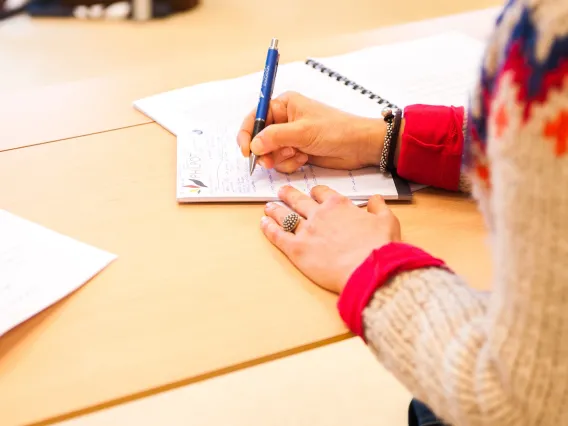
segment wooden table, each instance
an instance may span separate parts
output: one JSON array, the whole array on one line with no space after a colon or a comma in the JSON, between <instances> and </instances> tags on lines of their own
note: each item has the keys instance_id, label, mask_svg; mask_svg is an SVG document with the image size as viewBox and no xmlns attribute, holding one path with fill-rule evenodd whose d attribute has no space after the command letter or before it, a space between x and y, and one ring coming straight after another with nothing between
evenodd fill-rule
<instances>
[{"instance_id":1,"label":"wooden table","mask_svg":"<svg viewBox=\"0 0 568 426\"><path fill-rule=\"evenodd\" d=\"M283 53L293 51L287 47L291 43L299 44L334 37L341 34L353 34L379 28L502 5L500 0L440 0L428 5L421 0L407 0L395 7L389 0L287 0L283 2L276 0L200 0L200 6L193 11L164 20L157 20L145 23L133 22L89 22L71 19L34 19L19 18L0 23L0 90L12 90L114 74L121 70L130 70L133 77L143 68L150 65L159 65L163 70L174 68L173 64L181 58L193 65L186 74L215 71L210 60L253 48L262 50L260 66L257 53L251 65L256 68L264 65L262 57L271 38L280 38ZM237 63L225 61L220 71L230 74Z\"/></svg>"},{"instance_id":2,"label":"wooden table","mask_svg":"<svg viewBox=\"0 0 568 426\"><path fill-rule=\"evenodd\" d=\"M132 111L131 102L140 95L158 92L169 84L175 86L189 78L182 69L174 66L166 72L168 83L159 80L158 69L150 67L143 87L118 85L124 75L66 84L68 92L53 87L13 94L12 100L63 92L69 104L57 107L72 114L55 126L37 108L18 126L6 122L0 149L0 207L88 243L119 255L118 259L79 291L0 338L0 425L43 424L235 370L347 337L348 333L335 311L336 297L309 283L263 236L258 228L262 205L178 205L175 200L175 138L159 126ZM483 224L473 202L462 196L428 190L417 195L415 204L392 207L402 222L405 239L443 258L479 288L489 281L489 260L485 253ZM320 46L339 46L336 52L385 40L386 30L319 40ZM90 92L87 102L98 103L98 109L76 111L79 97ZM125 88L101 97L100 87ZM476 29L491 22L477 19ZM205 74L197 69L195 79L205 79ZM445 29L421 25L433 32ZM256 53L242 53L243 58L253 57ZM3 102L0 111L11 112ZM249 65L236 65L243 72ZM43 123L46 133L37 129Z\"/></svg>"}]
</instances>

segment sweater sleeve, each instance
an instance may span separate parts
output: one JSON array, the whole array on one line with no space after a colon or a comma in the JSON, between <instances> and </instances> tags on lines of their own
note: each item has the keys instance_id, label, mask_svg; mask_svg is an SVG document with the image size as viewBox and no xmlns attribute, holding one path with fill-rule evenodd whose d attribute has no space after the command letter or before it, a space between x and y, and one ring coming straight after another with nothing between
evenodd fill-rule
<instances>
[{"instance_id":1,"label":"sweater sleeve","mask_svg":"<svg viewBox=\"0 0 568 426\"><path fill-rule=\"evenodd\" d=\"M397 172L399 176L412 182L452 191L469 191L468 181L462 169L464 138L467 122L467 116L464 112L464 107L417 104L407 106L404 110L404 118L405 124L399 140L400 145L397 166Z\"/></svg>"},{"instance_id":2,"label":"sweater sleeve","mask_svg":"<svg viewBox=\"0 0 568 426\"><path fill-rule=\"evenodd\" d=\"M473 290L457 274L433 264L399 270L387 269L375 283L377 289L361 304L362 336L378 359L419 399L426 403L437 415L449 423L466 426L489 425L563 425L568 415L568 156L568 22L568 3L548 0L535 14L532 8L512 1L488 49L480 85L472 105L473 128L471 167L474 190L490 229L493 266L492 292L486 293ZM361 265L343 291L353 299L354 289L364 278ZM388 247L381 256L375 255L375 269L380 268L383 256L389 257ZM345 314L349 327L355 329Z\"/></svg>"}]
</instances>

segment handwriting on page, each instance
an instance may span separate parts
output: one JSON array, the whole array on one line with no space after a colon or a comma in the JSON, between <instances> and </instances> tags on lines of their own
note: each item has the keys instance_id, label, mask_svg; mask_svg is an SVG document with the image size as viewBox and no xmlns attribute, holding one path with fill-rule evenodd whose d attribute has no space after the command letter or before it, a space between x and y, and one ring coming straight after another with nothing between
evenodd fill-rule
<instances>
[{"instance_id":1,"label":"handwriting on page","mask_svg":"<svg viewBox=\"0 0 568 426\"><path fill-rule=\"evenodd\" d=\"M59 300L78 288L110 263L116 256L71 239L0 209L0 336L6 332Z\"/></svg>"},{"instance_id":2,"label":"handwriting on page","mask_svg":"<svg viewBox=\"0 0 568 426\"><path fill-rule=\"evenodd\" d=\"M249 174L248 159L243 157L235 141L239 124L228 124L224 126L206 124L191 132L184 133L178 136L178 198L196 199L237 200L257 200L261 201L277 199L278 190L284 185L290 185L306 193L315 185L326 185L351 198L367 198L376 193L395 196L397 192L392 178L383 175L375 168L367 168L353 171L328 169L307 165L290 174L280 173L273 169L268 170L258 165L251 177Z\"/></svg>"}]
</instances>

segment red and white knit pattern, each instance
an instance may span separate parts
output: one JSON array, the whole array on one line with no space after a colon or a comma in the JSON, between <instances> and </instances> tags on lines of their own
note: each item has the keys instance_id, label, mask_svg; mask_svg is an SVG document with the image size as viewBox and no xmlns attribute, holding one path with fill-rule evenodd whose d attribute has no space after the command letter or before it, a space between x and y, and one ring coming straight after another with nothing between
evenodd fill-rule
<instances>
[{"instance_id":1,"label":"red and white knit pattern","mask_svg":"<svg viewBox=\"0 0 568 426\"><path fill-rule=\"evenodd\" d=\"M491 293L481 293L472 289L458 276L440 268L425 268L399 274L375 292L363 315L365 338L378 359L417 397L448 423L467 426L488 425L559 425L568 423L568 2L561 0L509 2L489 43L480 81L474 92L470 114L472 137L466 149L470 149L473 191L490 227L494 273Z\"/></svg>"}]
</instances>

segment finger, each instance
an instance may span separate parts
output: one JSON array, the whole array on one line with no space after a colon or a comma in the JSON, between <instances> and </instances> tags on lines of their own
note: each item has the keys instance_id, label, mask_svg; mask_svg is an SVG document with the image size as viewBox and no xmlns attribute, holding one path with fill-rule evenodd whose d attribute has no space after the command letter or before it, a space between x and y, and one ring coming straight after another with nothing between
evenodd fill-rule
<instances>
[{"instance_id":1,"label":"finger","mask_svg":"<svg viewBox=\"0 0 568 426\"><path fill-rule=\"evenodd\" d=\"M306 218L310 218L318 207L318 203L308 195L290 186L283 186L279 191L279 196L282 201L287 205L291 207L293 211L295 211L301 215Z\"/></svg>"},{"instance_id":2,"label":"finger","mask_svg":"<svg viewBox=\"0 0 568 426\"><path fill-rule=\"evenodd\" d=\"M388 207L386 203L383 198L379 195L375 195L371 197L370 197L367 204L367 208L368 212L375 214L377 214L382 211L386 209L388 209Z\"/></svg>"},{"instance_id":3,"label":"finger","mask_svg":"<svg viewBox=\"0 0 568 426\"><path fill-rule=\"evenodd\" d=\"M242 153L247 158L250 154L250 146L252 138L252 134L256 117L256 112L257 108L255 108L245 117L237 134L237 141ZM269 107L266 124L267 126L273 123L273 116L272 109Z\"/></svg>"},{"instance_id":4,"label":"finger","mask_svg":"<svg viewBox=\"0 0 568 426\"><path fill-rule=\"evenodd\" d=\"M289 208L278 203L267 203L264 208L264 212L267 216L275 221L280 227L284 227L284 221L288 215L293 212ZM303 218L300 218L300 222L296 226L294 232L298 231L302 222Z\"/></svg>"},{"instance_id":5,"label":"finger","mask_svg":"<svg viewBox=\"0 0 568 426\"><path fill-rule=\"evenodd\" d=\"M277 164L281 163L288 159L295 157L297 153L296 149L295 149L291 147L287 147L280 149L272 153L271 157L274 162L274 165Z\"/></svg>"},{"instance_id":6,"label":"finger","mask_svg":"<svg viewBox=\"0 0 568 426\"><path fill-rule=\"evenodd\" d=\"M274 219L265 216L261 220L261 228L268 240L285 254L288 256L293 252L293 246L298 243L294 241L295 237L294 233L286 232Z\"/></svg>"},{"instance_id":7,"label":"finger","mask_svg":"<svg viewBox=\"0 0 568 426\"><path fill-rule=\"evenodd\" d=\"M293 157L278 163L274 164L274 168L278 171L282 173L292 173L294 172L307 163L308 157L305 153L296 153Z\"/></svg>"},{"instance_id":8,"label":"finger","mask_svg":"<svg viewBox=\"0 0 568 426\"><path fill-rule=\"evenodd\" d=\"M259 162L267 169L275 168L277 164L284 162L288 159L294 157L296 153L296 149L289 147L285 147L287 148L280 149L270 154L265 155L259 158Z\"/></svg>"},{"instance_id":9,"label":"finger","mask_svg":"<svg viewBox=\"0 0 568 426\"><path fill-rule=\"evenodd\" d=\"M253 108L246 116L242 123L237 135L237 141L244 156L247 157L250 155L250 147L256 114L257 108ZM289 94L284 94L270 101L267 117L266 126L268 126L274 123L283 123L287 121L287 109L289 98Z\"/></svg>"},{"instance_id":10,"label":"finger","mask_svg":"<svg viewBox=\"0 0 568 426\"><path fill-rule=\"evenodd\" d=\"M300 148L307 145L309 136L305 124L301 121L293 121L295 122L279 123L268 126L255 137L250 144L250 150L256 155L265 155L284 147L289 147Z\"/></svg>"},{"instance_id":11,"label":"finger","mask_svg":"<svg viewBox=\"0 0 568 426\"><path fill-rule=\"evenodd\" d=\"M340 194L328 187L324 185L317 185L312 188L311 193L312 197L319 203L323 203L332 199L339 198L343 198Z\"/></svg>"},{"instance_id":12,"label":"finger","mask_svg":"<svg viewBox=\"0 0 568 426\"><path fill-rule=\"evenodd\" d=\"M284 93L271 100L270 105L270 110L272 114L272 119L271 124L273 123L275 124L288 122L288 110L290 99L290 93Z\"/></svg>"},{"instance_id":13,"label":"finger","mask_svg":"<svg viewBox=\"0 0 568 426\"><path fill-rule=\"evenodd\" d=\"M250 144L252 137L252 131L255 119L256 109L247 114L247 115L243 121L239 130L237 134L237 142L244 157L248 157L250 154Z\"/></svg>"},{"instance_id":14,"label":"finger","mask_svg":"<svg viewBox=\"0 0 568 426\"><path fill-rule=\"evenodd\" d=\"M283 226L283 223L287 215L293 211L289 208L276 202L270 202L265 205L264 211L267 216L273 219L279 226Z\"/></svg>"}]
</instances>

